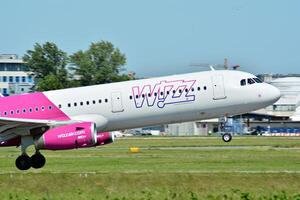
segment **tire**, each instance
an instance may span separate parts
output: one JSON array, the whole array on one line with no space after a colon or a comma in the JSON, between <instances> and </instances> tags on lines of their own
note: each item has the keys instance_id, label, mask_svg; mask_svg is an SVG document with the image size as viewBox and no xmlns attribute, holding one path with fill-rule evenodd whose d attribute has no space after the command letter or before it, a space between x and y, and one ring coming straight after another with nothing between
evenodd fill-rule
<instances>
[{"instance_id":1,"label":"tire","mask_svg":"<svg viewBox=\"0 0 300 200\"><path fill-rule=\"evenodd\" d=\"M226 133L222 135L222 140L225 142L230 142L232 139L232 135L228 133Z\"/></svg>"},{"instance_id":2,"label":"tire","mask_svg":"<svg viewBox=\"0 0 300 200\"><path fill-rule=\"evenodd\" d=\"M36 169L42 168L45 165L46 161L45 157L41 154L39 153L37 153L31 156L31 166Z\"/></svg>"},{"instance_id":3,"label":"tire","mask_svg":"<svg viewBox=\"0 0 300 200\"><path fill-rule=\"evenodd\" d=\"M31 166L31 158L27 155L22 155L18 157L15 162L16 167L20 170L28 170Z\"/></svg>"}]
</instances>

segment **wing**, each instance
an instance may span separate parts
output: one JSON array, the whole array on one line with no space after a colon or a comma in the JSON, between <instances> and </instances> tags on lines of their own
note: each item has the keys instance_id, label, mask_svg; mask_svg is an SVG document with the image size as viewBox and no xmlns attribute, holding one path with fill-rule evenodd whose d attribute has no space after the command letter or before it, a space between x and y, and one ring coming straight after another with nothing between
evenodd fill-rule
<instances>
[{"instance_id":1,"label":"wing","mask_svg":"<svg viewBox=\"0 0 300 200\"><path fill-rule=\"evenodd\" d=\"M101 128L105 127L107 123L107 119L100 115L83 115L79 116L76 116L69 120L48 120L32 119L14 118L10 118L0 117L0 141L11 139L18 136L19 135L28 135L30 134L29 130L36 128L43 127L52 127L65 125L74 123L78 122L87 121L96 123L97 127L97 128Z\"/></svg>"},{"instance_id":2,"label":"wing","mask_svg":"<svg viewBox=\"0 0 300 200\"><path fill-rule=\"evenodd\" d=\"M41 125L46 125L50 126L59 125L63 125L73 123L76 121L74 120L62 120L64 121L58 120L48 120L32 119L14 118L10 118L0 117L0 126L2 126L14 124L22 124L23 126L35 124L36 125L40 124ZM1 130L0 132L1 134Z\"/></svg>"},{"instance_id":3,"label":"wing","mask_svg":"<svg viewBox=\"0 0 300 200\"><path fill-rule=\"evenodd\" d=\"M73 123L76 121L72 120L61 121L57 120L46 120L28 119L14 118L10 118L0 117L0 141L8 140L13 138L19 135L27 135L29 134L29 130L33 128L43 127L56 126L64 125Z\"/></svg>"}]
</instances>

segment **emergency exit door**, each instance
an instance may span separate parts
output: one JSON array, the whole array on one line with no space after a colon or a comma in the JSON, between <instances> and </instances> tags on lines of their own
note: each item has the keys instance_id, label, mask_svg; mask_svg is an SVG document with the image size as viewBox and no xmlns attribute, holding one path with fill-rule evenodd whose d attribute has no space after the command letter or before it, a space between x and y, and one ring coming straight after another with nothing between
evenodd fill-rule
<instances>
[{"instance_id":1,"label":"emergency exit door","mask_svg":"<svg viewBox=\"0 0 300 200\"><path fill-rule=\"evenodd\" d=\"M213 95L213 99L215 100L224 99L226 98L226 94L225 91L223 75L214 75L213 77L212 75L212 79Z\"/></svg>"},{"instance_id":2,"label":"emergency exit door","mask_svg":"<svg viewBox=\"0 0 300 200\"><path fill-rule=\"evenodd\" d=\"M114 113L119 112L123 112L124 110L122 102L122 97L121 92L113 92L112 94L111 92L111 96L112 112Z\"/></svg>"}]
</instances>

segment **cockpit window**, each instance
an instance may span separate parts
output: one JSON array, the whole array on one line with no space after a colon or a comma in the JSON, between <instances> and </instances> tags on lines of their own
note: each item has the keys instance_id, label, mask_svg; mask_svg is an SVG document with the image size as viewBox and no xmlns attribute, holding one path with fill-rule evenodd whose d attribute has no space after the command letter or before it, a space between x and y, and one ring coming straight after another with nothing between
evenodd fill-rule
<instances>
[{"instance_id":1,"label":"cockpit window","mask_svg":"<svg viewBox=\"0 0 300 200\"><path fill-rule=\"evenodd\" d=\"M256 81L255 82L260 83L264 82L262 81L258 78L252 78Z\"/></svg>"},{"instance_id":2,"label":"cockpit window","mask_svg":"<svg viewBox=\"0 0 300 200\"><path fill-rule=\"evenodd\" d=\"M247 80L248 84L254 84L255 82L253 79L249 78Z\"/></svg>"},{"instance_id":3,"label":"cockpit window","mask_svg":"<svg viewBox=\"0 0 300 200\"><path fill-rule=\"evenodd\" d=\"M246 85L246 80L244 79L243 78L240 82L241 87L242 86Z\"/></svg>"}]
</instances>

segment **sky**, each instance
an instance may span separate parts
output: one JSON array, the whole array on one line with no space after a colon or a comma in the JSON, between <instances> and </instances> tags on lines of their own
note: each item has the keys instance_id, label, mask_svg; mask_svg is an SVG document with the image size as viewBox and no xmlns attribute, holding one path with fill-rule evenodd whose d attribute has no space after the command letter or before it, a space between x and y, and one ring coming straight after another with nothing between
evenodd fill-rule
<instances>
[{"instance_id":1,"label":"sky","mask_svg":"<svg viewBox=\"0 0 300 200\"><path fill-rule=\"evenodd\" d=\"M222 64L227 57L230 65L241 64L241 70L253 73L300 73L300 1L296 0L170 0L75 0L0 0L1 4L0 11L1 26L0 31L0 54L14 53L22 56L36 43L53 42L57 44L59 48L71 54L79 50L86 50L91 43L103 40L110 41L126 55L127 61L126 67L128 71L134 71L140 77L148 77L206 70L202 68L189 66L194 63Z\"/></svg>"}]
</instances>

